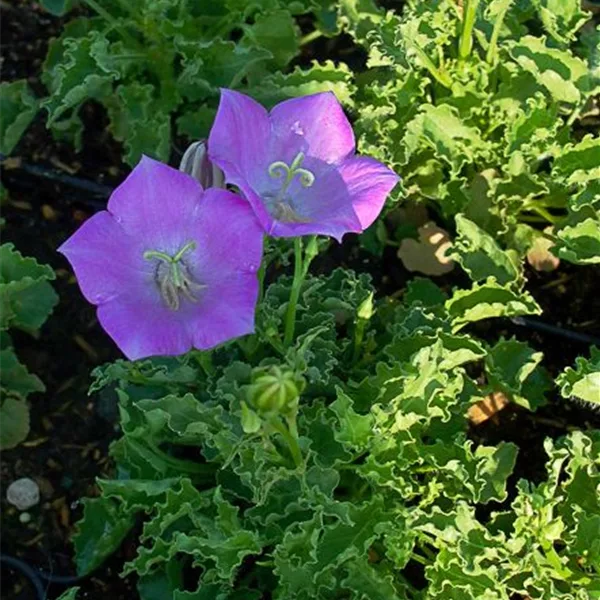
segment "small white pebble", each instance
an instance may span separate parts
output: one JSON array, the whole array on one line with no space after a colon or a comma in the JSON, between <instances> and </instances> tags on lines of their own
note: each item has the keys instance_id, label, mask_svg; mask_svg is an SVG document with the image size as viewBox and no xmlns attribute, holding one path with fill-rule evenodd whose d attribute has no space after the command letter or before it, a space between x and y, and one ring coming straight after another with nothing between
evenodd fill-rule
<instances>
[{"instance_id":1,"label":"small white pebble","mask_svg":"<svg viewBox=\"0 0 600 600\"><path fill-rule=\"evenodd\" d=\"M6 496L9 503L16 507L19 511L24 511L38 504L40 500L40 493L38 484L30 478L22 478L13 482L7 489Z\"/></svg>"},{"instance_id":2,"label":"small white pebble","mask_svg":"<svg viewBox=\"0 0 600 600\"><path fill-rule=\"evenodd\" d=\"M23 524L26 524L30 522L31 520L31 515L27 512L22 512L19 517L19 521Z\"/></svg>"}]
</instances>

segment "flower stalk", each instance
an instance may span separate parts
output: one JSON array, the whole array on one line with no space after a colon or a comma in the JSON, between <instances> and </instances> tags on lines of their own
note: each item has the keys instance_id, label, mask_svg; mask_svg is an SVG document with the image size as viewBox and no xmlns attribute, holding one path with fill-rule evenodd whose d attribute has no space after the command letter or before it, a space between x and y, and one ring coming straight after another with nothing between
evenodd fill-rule
<instances>
[{"instance_id":1,"label":"flower stalk","mask_svg":"<svg viewBox=\"0 0 600 600\"><path fill-rule=\"evenodd\" d=\"M301 289L311 263L318 252L316 236L310 236L305 252L303 253L302 237L298 237L294 239L294 273L291 291L285 320L284 341L284 346L289 347L294 337L297 307Z\"/></svg>"}]
</instances>

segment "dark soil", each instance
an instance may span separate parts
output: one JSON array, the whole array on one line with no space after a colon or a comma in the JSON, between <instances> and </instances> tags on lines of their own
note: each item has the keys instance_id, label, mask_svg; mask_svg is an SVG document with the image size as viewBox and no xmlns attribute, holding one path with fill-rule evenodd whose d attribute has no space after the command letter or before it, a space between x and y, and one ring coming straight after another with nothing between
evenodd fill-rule
<instances>
[{"instance_id":1,"label":"dark soil","mask_svg":"<svg viewBox=\"0 0 600 600\"><path fill-rule=\"evenodd\" d=\"M32 522L21 525L17 511L8 505L2 492L2 553L20 558L38 568L61 575L74 574L71 540L76 520L81 516L80 498L97 494L95 478L111 476L108 446L118 434L116 407L87 396L92 368L119 356L118 350L97 323L94 309L83 300L68 266L56 249L89 216L105 206L106 191L121 182L127 170L120 160L121 149L106 132L106 117L101 106L88 102L81 111L86 127L82 152L76 154L71 147L54 142L44 127L43 114L38 117L8 163L3 164L3 182L10 194L3 210L2 242L14 242L20 251L52 266L58 274L54 286L61 300L37 340L23 334L13 336L20 359L45 382L47 392L33 396L31 432L25 443L1 455L0 469L3 488L18 477L34 477L43 493L40 505L30 511ZM521 449L514 478L542 479L544 472L543 438L558 437L573 429L600 428L600 415L581 405L554 398L549 405L533 414L517 407L508 407L471 432L473 438L486 444L507 440L517 443ZM600 336L600 296L596 291L600 268L562 265L559 270L545 275L530 270L528 288L544 308L544 321L570 330ZM63 21L50 17L34 4L22 1L2 4L3 80L27 77L36 91L44 93L37 78L49 39L59 33ZM330 252L315 263L318 271L341 265L371 273L380 294L398 293L413 275L405 270L391 248L379 260L359 247L355 237L342 245L332 245ZM542 333L504 321L496 320L475 325L474 332L489 341L513 335L545 353L545 365L554 377L577 356L588 352L586 344L554 334ZM82 597L91 600L130 600L137 597L134 580L117 576L123 561L132 557L133 546L125 544L118 554L82 583ZM35 597L23 577L2 567L2 599L27 600ZM467 286L467 279L455 273L437 279L442 287ZM328 55L327 40L318 40L308 53ZM51 585L47 598L57 598L66 586ZM340 43L348 51L346 39ZM360 63L359 53L353 58Z\"/></svg>"}]
</instances>

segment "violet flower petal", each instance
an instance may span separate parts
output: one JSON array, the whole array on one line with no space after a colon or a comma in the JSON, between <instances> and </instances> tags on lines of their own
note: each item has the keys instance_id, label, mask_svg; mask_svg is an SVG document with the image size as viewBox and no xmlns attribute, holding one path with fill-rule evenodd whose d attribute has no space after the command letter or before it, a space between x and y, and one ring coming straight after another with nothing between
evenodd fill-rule
<instances>
[{"instance_id":1,"label":"violet flower petal","mask_svg":"<svg viewBox=\"0 0 600 600\"><path fill-rule=\"evenodd\" d=\"M222 89L222 97L208 144L210 159L224 171L227 182L236 185L248 200L265 231L276 238L313 234L329 235L340 240L345 232L360 232L370 225L382 209L386 197L399 179L395 173L373 159L354 157L354 135L339 103L333 94L328 92L289 100L277 105L269 115L258 103L240 93Z\"/></svg>"},{"instance_id":2,"label":"violet flower petal","mask_svg":"<svg viewBox=\"0 0 600 600\"><path fill-rule=\"evenodd\" d=\"M127 233L141 240L148 240L150 247L160 246L163 251L174 255L179 249L182 233L187 231L191 217L198 206L203 191L198 181L188 175L144 155L139 163L121 185L115 189L108 202L108 210Z\"/></svg>"},{"instance_id":3,"label":"violet flower petal","mask_svg":"<svg viewBox=\"0 0 600 600\"><path fill-rule=\"evenodd\" d=\"M352 202L353 208L360 222L361 228L363 231L372 224L380 213L387 197L400 179L396 173L378 161L370 157L362 156L358 156L347 159L340 165L338 173L346 184L347 192Z\"/></svg>"},{"instance_id":4,"label":"violet flower petal","mask_svg":"<svg viewBox=\"0 0 600 600\"><path fill-rule=\"evenodd\" d=\"M338 163L355 150L355 139L351 126L338 100L332 92L325 92L286 100L275 106L270 113L273 140L270 151L272 160L283 160L291 162L300 150L306 155L330 164Z\"/></svg>"},{"instance_id":5,"label":"violet flower petal","mask_svg":"<svg viewBox=\"0 0 600 600\"><path fill-rule=\"evenodd\" d=\"M76 273L79 286L87 301L96 305L102 304L120 296L129 287L127 283L152 276L152 265L143 259L143 245L139 240L128 235L108 212L102 211L85 221L75 233L59 247L58 251L66 257Z\"/></svg>"},{"instance_id":6,"label":"violet flower petal","mask_svg":"<svg viewBox=\"0 0 600 600\"><path fill-rule=\"evenodd\" d=\"M154 355L177 355L194 347L205 349L253 331L255 307L258 296L257 273L261 263L263 230L247 202L229 191L212 189L205 192L192 177L145 158L110 198L109 206L116 214L104 211L93 216L59 249L70 261L86 298L98 306L98 317L102 325L128 358L136 359Z\"/></svg>"}]
</instances>

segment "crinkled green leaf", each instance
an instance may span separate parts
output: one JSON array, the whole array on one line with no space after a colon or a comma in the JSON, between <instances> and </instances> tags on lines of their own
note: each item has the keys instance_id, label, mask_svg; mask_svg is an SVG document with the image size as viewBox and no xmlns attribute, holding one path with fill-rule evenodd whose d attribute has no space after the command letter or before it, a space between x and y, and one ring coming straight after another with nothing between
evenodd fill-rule
<instances>
[{"instance_id":1,"label":"crinkled green leaf","mask_svg":"<svg viewBox=\"0 0 600 600\"><path fill-rule=\"evenodd\" d=\"M502 250L492 237L463 215L456 215L457 236L454 241L453 246L452 258L460 263L463 268L474 281L482 281L493 275L499 284L503 285L516 282L520 277L520 273L508 253Z\"/></svg>"},{"instance_id":2,"label":"crinkled green leaf","mask_svg":"<svg viewBox=\"0 0 600 600\"><path fill-rule=\"evenodd\" d=\"M556 176L564 178L568 184L588 183L592 184L600 179L600 139L591 136L587 136L577 144L571 144L562 148L553 164L553 172Z\"/></svg>"},{"instance_id":3,"label":"crinkled green leaf","mask_svg":"<svg viewBox=\"0 0 600 600\"><path fill-rule=\"evenodd\" d=\"M110 129L116 139L123 142L126 150L125 159L130 165L135 165L144 153L160 160L167 161L169 157L171 137L171 126L168 112L161 104L154 86L150 84L144 85L135 82L130 84L118 86L115 93L105 101L111 121Z\"/></svg>"},{"instance_id":4,"label":"crinkled green leaf","mask_svg":"<svg viewBox=\"0 0 600 600\"><path fill-rule=\"evenodd\" d=\"M446 301L445 306L452 321L453 329L457 331L469 323L488 318L499 317L507 317L537 314L541 314L541 309L532 296L525 291L519 292L513 291L510 287L501 285L493 278L489 278L485 283L475 284L470 290L457 290L450 299Z\"/></svg>"},{"instance_id":5,"label":"crinkled green leaf","mask_svg":"<svg viewBox=\"0 0 600 600\"><path fill-rule=\"evenodd\" d=\"M485 360L487 378L492 392L501 391L512 401L532 410L546 403L545 394L551 387L551 379L541 364L543 353L534 351L527 343L512 339L501 339L490 350Z\"/></svg>"},{"instance_id":6,"label":"crinkled green leaf","mask_svg":"<svg viewBox=\"0 0 600 600\"><path fill-rule=\"evenodd\" d=\"M80 576L91 572L119 547L124 538L134 525L134 513L122 504L108 497L83 499L84 511L82 519L78 523L78 531L73 538L76 554L77 571Z\"/></svg>"},{"instance_id":7,"label":"crinkled green leaf","mask_svg":"<svg viewBox=\"0 0 600 600\"><path fill-rule=\"evenodd\" d=\"M337 65L330 61L319 63L315 62L307 69L296 67L292 72L285 74L278 72L263 78L258 85L249 87L248 93L260 102L270 107L279 102L289 98L328 91L332 91L340 102L348 106L353 106L354 102L353 96L354 88L352 71L343 63Z\"/></svg>"},{"instance_id":8,"label":"crinkled green leaf","mask_svg":"<svg viewBox=\"0 0 600 600\"><path fill-rule=\"evenodd\" d=\"M0 110L2 117L0 124L0 152L6 155L10 154L37 113L39 108L39 102L33 95L25 79L16 81L0 83Z\"/></svg>"},{"instance_id":9,"label":"crinkled green leaf","mask_svg":"<svg viewBox=\"0 0 600 600\"><path fill-rule=\"evenodd\" d=\"M474 162L479 158L483 158L489 156L491 149L490 143L485 140L477 129L463 122L457 110L447 105L434 106L425 104L418 115L407 125L405 138L403 142L408 159L418 150L432 149L437 157L443 160L451 167L453 172L458 172L466 162Z\"/></svg>"},{"instance_id":10,"label":"crinkled green leaf","mask_svg":"<svg viewBox=\"0 0 600 600\"><path fill-rule=\"evenodd\" d=\"M581 10L583 4L578 0L535 0L534 3L538 11L545 29L555 40L563 44L567 44L575 39L575 35L579 28L588 20L589 16L587 13Z\"/></svg>"},{"instance_id":11,"label":"crinkled green leaf","mask_svg":"<svg viewBox=\"0 0 600 600\"><path fill-rule=\"evenodd\" d=\"M216 97L220 87L231 88L239 87L252 68L273 58L271 52L263 48L254 46L244 47L228 41L218 39L213 41L200 43L179 39L175 39L176 46L183 56L182 65L182 70L177 80L177 86L181 94L190 100L197 100Z\"/></svg>"},{"instance_id":12,"label":"crinkled green leaf","mask_svg":"<svg viewBox=\"0 0 600 600\"><path fill-rule=\"evenodd\" d=\"M590 352L590 358L587 359L581 356L576 358L575 364L575 368L568 367L561 373L557 379L557 384L563 397L580 399L595 405L600 405L600 350L592 345Z\"/></svg>"},{"instance_id":13,"label":"crinkled green leaf","mask_svg":"<svg viewBox=\"0 0 600 600\"><path fill-rule=\"evenodd\" d=\"M567 225L555 231L556 241L553 251L557 256L563 259L576 264L593 264L600 263L600 215L596 218L588 218L573 225Z\"/></svg>"},{"instance_id":14,"label":"crinkled green leaf","mask_svg":"<svg viewBox=\"0 0 600 600\"><path fill-rule=\"evenodd\" d=\"M12 348L2 348L0 351L0 363L2 367L2 378L1 385L3 390L22 399L26 399L28 395L34 392L41 392L45 391L45 387L40 379L35 375L29 373L27 369L18 359Z\"/></svg>"},{"instance_id":15,"label":"crinkled green leaf","mask_svg":"<svg viewBox=\"0 0 600 600\"><path fill-rule=\"evenodd\" d=\"M58 301L58 297L48 281L55 278L54 272L48 265L40 265L34 258L24 257L10 244L3 244L0 248L0 303L1 309L0 328L16 327L34 335L45 321Z\"/></svg>"},{"instance_id":16,"label":"crinkled green leaf","mask_svg":"<svg viewBox=\"0 0 600 600\"><path fill-rule=\"evenodd\" d=\"M278 67L285 67L289 61L295 57L299 50L299 30L291 14L286 10L280 10L257 16L253 24L244 28L244 36L242 40L242 44L249 47L256 46L268 51L273 56L273 60Z\"/></svg>"},{"instance_id":17,"label":"crinkled green leaf","mask_svg":"<svg viewBox=\"0 0 600 600\"><path fill-rule=\"evenodd\" d=\"M48 127L56 122L68 111L79 106L83 102L89 99L102 100L110 96L112 92L112 84L119 76L119 71L109 64L99 64L94 55L108 53L108 39L97 31L90 31L87 35L80 37L65 37L59 41L62 46L62 55L59 60L50 53L46 61L44 75L44 83L49 87L50 95L42 102L42 106L48 110Z\"/></svg>"},{"instance_id":18,"label":"crinkled green leaf","mask_svg":"<svg viewBox=\"0 0 600 600\"><path fill-rule=\"evenodd\" d=\"M5 450L13 448L26 439L29 433L30 427L30 419L29 408L26 401L20 397L6 396L3 388L0 400L0 450ZM4 381L4 360L2 366L3 373L2 374ZM2 384L4 388L5 383L3 380Z\"/></svg>"},{"instance_id":19,"label":"crinkled green leaf","mask_svg":"<svg viewBox=\"0 0 600 600\"><path fill-rule=\"evenodd\" d=\"M80 589L81 589L80 586L76 586L69 589L64 592L57 600L75 600L77 599L77 595Z\"/></svg>"},{"instance_id":20,"label":"crinkled green leaf","mask_svg":"<svg viewBox=\"0 0 600 600\"><path fill-rule=\"evenodd\" d=\"M526 71L535 77L536 81L554 98L558 101L573 104L580 102L582 93L587 92L589 86L587 65L580 59L576 57L570 52L549 47L543 40L529 35L523 37L517 42L510 42L509 51L513 59Z\"/></svg>"},{"instance_id":21,"label":"crinkled green leaf","mask_svg":"<svg viewBox=\"0 0 600 600\"><path fill-rule=\"evenodd\" d=\"M335 412L339 420L339 425L336 434L336 439L351 448L359 450L365 448L368 444L372 435L374 422L372 415L361 415L355 412L352 406L352 400L341 389L337 389L337 400L329 406Z\"/></svg>"}]
</instances>

